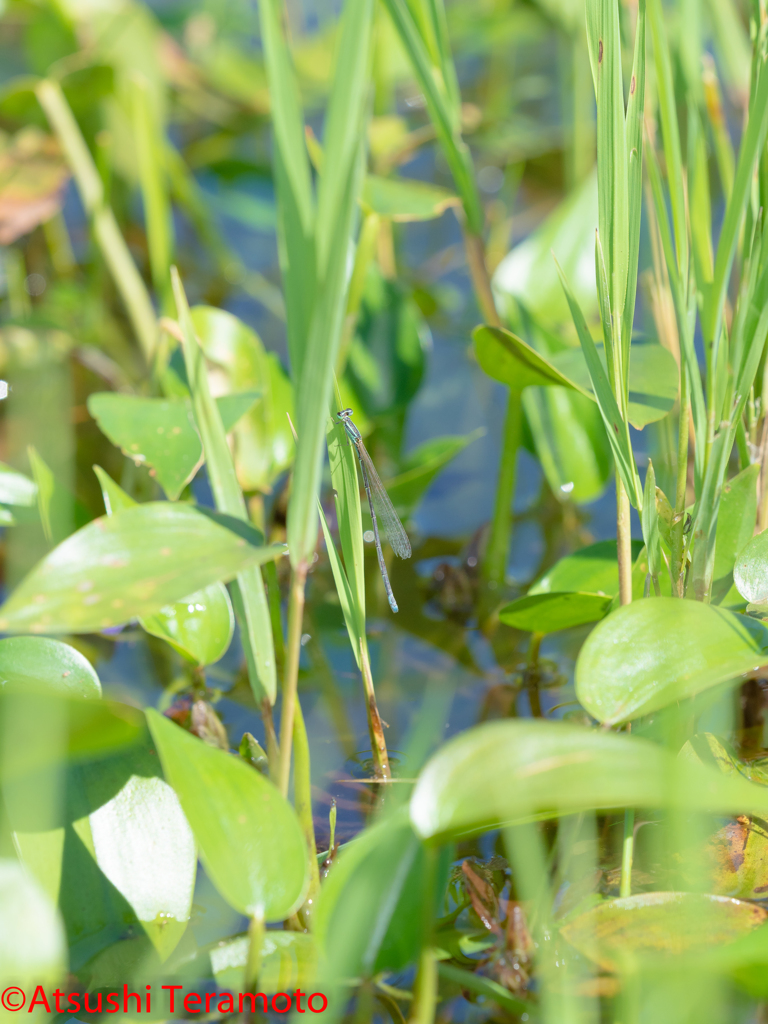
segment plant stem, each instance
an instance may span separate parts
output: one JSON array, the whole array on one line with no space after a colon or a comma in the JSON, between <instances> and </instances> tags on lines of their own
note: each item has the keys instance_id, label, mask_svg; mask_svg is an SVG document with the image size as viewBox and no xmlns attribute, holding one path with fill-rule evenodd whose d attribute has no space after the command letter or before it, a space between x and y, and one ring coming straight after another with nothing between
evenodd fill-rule
<instances>
[{"instance_id":1,"label":"plant stem","mask_svg":"<svg viewBox=\"0 0 768 1024\"><path fill-rule=\"evenodd\" d=\"M307 919L319 887L319 871L317 861L317 851L312 812L310 756L308 739L300 701L296 699L294 709L293 741L294 745L294 786L295 806L307 844L310 875L310 883L305 904L299 914Z\"/></svg>"},{"instance_id":2,"label":"plant stem","mask_svg":"<svg viewBox=\"0 0 768 1024\"><path fill-rule=\"evenodd\" d=\"M492 523L483 563L483 577L491 586L497 586L504 582L512 530L512 504L514 497L516 477L516 462L522 434L522 412L521 393L510 390L504 429L498 482Z\"/></svg>"},{"instance_id":3,"label":"plant stem","mask_svg":"<svg viewBox=\"0 0 768 1024\"><path fill-rule=\"evenodd\" d=\"M621 606L632 602L632 557L631 534L630 504L628 495L621 479L617 472L616 479L617 507L617 549Z\"/></svg>"},{"instance_id":4,"label":"plant stem","mask_svg":"<svg viewBox=\"0 0 768 1024\"><path fill-rule=\"evenodd\" d=\"M283 697L281 714L280 751L278 785L283 796L287 797L290 778L291 752L297 693L297 687L301 642L302 621L305 598L305 587L308 568L307 563L302 562L293 571L289 601L286 664L283 688Z\"/></svg>"},{"instance_id":5,"label":"plant stem","mask_svg":"<svg viewBox=\"0 0 768 1024\"><path fill-rule=\"evenodd\" d=\"M625 810L620 885L620 897L627 897L631 895L631 876L632 872L635 816L634 808Z\"/></svg>"},{"instance_id":6,"label":"plant stem","mask_svg":"<svg viewBox=\"0 0 768 1024\"><path fill-rule=\"evenodd\" d=\"M262 956L265 927L263 916L259 914L254 914L250 921L248 931L249 943L246 967L245 985L246 991L255 991L257 986L262 962Z\"/></svg>"},{"instance_id":7,"label":"plant stem","mask_svg":"<svg viewBox=\"0 0 768 1024\"><path fill-rule=\"evenodd\" d=\"M437 999L438 984L437 965L434 949L429 946L423 948L419 957L414 988L414 997L407 1024L433 1024Z\"/></svg>"},{"instance_id":8,"label":"plant stem","mask_svg":"<svg viewBox=\"0 0 768 1024\"><path fill-rule=\"evenodd\" d=\"M465 248L471 279L481 314L485 322L494 326L502 326L496 307L485 257L485 249L484 242L481 236L465 229L464 236Z\"/></svg>"},{"instance_id":9,"label":"plant stem","mask_svg":"<svg viewBox=\"0 0 768 1024\"><path fill-rule=\"evenodd\" d=\"M675 508L676 519L672 555L672 573L678 597L684 597L683 587L684 571L683 561L685 514L688 467L689 430L690 410L690 396L684 363L681 367L681 398L677 462L677 474Z\"/></svg>"},{"instance_id":10,"label":"plant stem","mask_svg":"<svg viewBox=\"0 0 768 1024\"><path fill-rule=\"evenodd\" d=\"M376 777L387 779L391 778L391 772L381 718L378 710L371 670L369 652L364 637L359 637L360 662L366 697L366 707L371 745Z\"/></svg>"},{"instance_id":11,"label":"plant stem","mask_svg":"<svg viewBox=\"0 0 768 1024\"><path fill-rule=\"evenodd\" d=\"M261 702L261 716L264 724L267 748L267 756L268 760L270 777L273 782L277 783L279 768L279 746L274 724L273 710L268 697Z\"/></svg>"}]
</instances>

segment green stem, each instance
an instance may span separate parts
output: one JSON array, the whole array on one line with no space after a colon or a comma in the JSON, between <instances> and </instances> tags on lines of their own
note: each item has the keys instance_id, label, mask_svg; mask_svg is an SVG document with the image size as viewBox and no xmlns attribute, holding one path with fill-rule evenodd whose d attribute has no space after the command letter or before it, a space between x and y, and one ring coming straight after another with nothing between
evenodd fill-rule
<instances>
[{"instance_id":1,"label":"green stem","mask_svg":"<svg viewBox=\"0 0 768 1024\"><path fill-rule=\"evenodd\" d=\"M680 410L677 461L677 473L675 511L676 522L674 528L672 558L672 576L679 597L683 597L684 568L683 564L685 512L688 469L689 428L690 410L690 393L688 387L684 363L681 367L680 385L682 398Z\"/></svg>"},{"instance_id":2,"label":"green stem","mask_svg":"<svg viewBox=\"0 0 768 1024\"><path fill-rule=\"evenodd\" d=\"M278 784L283 796L287 797L289 788L293 731L297 696L297 688L306 579L308 568L307 563L301 563L293 572L289 602L286 666L283 688L283 697L281 714L280 753Z\"/></svg>"},{"instance_id":3,"label":"green stem","mask_svg":"<svg viewBox=\"0 0 768 1024\"><path fill-rule=\"evenodd\" d=\"M295 808L306 840L309 862L310 882L305 904L299 914L307 924L319 886L319 870L317 860L317 851L312 812L310 752L305 724L299 700L295 699L293 737L294 749L294 784Z\"/></svg>"},{"instance_id":4,"label":"green stem","mask_svg":"<svg viewBox=\"0 0 768 1024\"><path fill-rule=\"evenodd\" d=\"M246 991L256 991L261 970L265 926L263 916L259 914L254 914L250 922L248 931L249 943L246 967Z\"/></svg>"},{"instance_id":5,"label":"green stem","mask_svg":"<svg viewBox=\"0 0 768 1024\"><path fill-rule=\"evenodd\" d=\"M633 809L625 809L620 886L620 898L631 896L631 880L633 859L635 813Z\"/></svg>"},{"instance_id":6,"label":"green stem","mask_svg":"<svg viewBox=\"0 0 768 1024\"><path fill-rule=\"evenodd\" d=\"M500 465L493 519L483 564L483 575L486 582L493 586L497 586L504 582L512 531L512 505L515 490L517 453L521 442L522 430L522 412L521 393L510 390L504 430Z\"/></svg>"},{"instance_id":7,"label":"green stem","mask_svg":"<svg viewBox=\"0 0 768 1024\"><path fill-rule=\"evenodd\" d=\"M624 605L632 602L632 557L631 534L630 507L629 498L621 478L617 472L616 477L617 507L617 545L620 593L620 603Z\"/></svg>"},{"instance_id":8,"label":"green stem","mask_svg":"<svg viewBox=\"0 0 768 1024\"><path fill-rule=\"evenodd\" d=\"M372 752L376 778L391 779L391 772L381 718L378 710L372 677L369 653L364 637L359 637L360 663L364 684L366 700L366 707Z\"/></svg>"},{"instance_id":9,"label":"green stem","mask_svg":"<svg viewBox=\"0 0 768 1024\"><path fill-rule=\"evenodd\" d=\"M77 123L58 82L46 78L38 84L35 91L39 102L59 140L77 184L84 207L92 222L94 234L124 305L147 362L151 365L158 338L157 319L147 290L120 231L112 210L106 203L102 180Z\"/></svg>"},{"instance_id":10,"label":"green stem","mask_svg":"<svg viewBox=\"0 0 768 1024\"><path fill-rule=\"evenodd\" d=\"M465 229L464 235L465 249L468 265L475 295L484 321L492 326L501 326L501 321L497 311L493 294L485 256L485 248L482 236Z\"/></svg>"}]
</instances>

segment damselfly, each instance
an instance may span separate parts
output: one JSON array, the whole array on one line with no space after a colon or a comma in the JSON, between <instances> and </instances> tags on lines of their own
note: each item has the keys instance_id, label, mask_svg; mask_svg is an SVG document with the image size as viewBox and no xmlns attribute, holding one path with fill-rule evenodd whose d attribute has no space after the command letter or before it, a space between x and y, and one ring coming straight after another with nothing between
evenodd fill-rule
<instances>
[{"instance_id":1,"label":"damselfly","mask_svg":"<svg viewBox=\"0 0 768 1024\"><path fill-rule=\"evenodd\" d=\"M398 607L393 594L382 551L379 529L379 521L395 554L402 559L411 557L411 545L404 528L365 448L361 434L352 420L353 409L346 409L337 413L338 418L343 424L350 440L356 449L371 513L375 543L379 565L392 612L398 612Z\"/></svg>"}]
</instances>

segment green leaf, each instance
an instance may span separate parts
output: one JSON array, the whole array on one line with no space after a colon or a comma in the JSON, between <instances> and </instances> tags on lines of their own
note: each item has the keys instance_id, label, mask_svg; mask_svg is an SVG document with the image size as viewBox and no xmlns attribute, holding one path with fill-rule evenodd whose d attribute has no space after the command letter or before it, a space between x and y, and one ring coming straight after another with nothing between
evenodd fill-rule
<instances>
[{"instance_id":1,"label":"green leaf","mask_svg":"<svg viewBox=\"0 0 768 1024\"><path fill-rule=\"evenodd\" d=\"M136 507L138 503L125 492L101 467L94 465L93 469L99 481L102 493L106 514L110 515L123 509Z\"/></svg>"},{"instance_id":2,"label":"green leaf","mask_svg":"<svg viewBox=\"0 0 768 1024\"><path fill-rule=\"evenodd\" d=\"M637 429L641 429L648 424L660 420L672 410L677 400L679 375L676 361L670 352L660 344L634 344L631 350L629 372L629 391L628 420ZM560 370L579 385L583 391L593 392L587 364L581 351L574 349L554 356L553 363ZM601 362L605 367L605 350L603 346L596 346Z\"/></svg>"},{"instance_id":3,"label":"green leaf","mask_svg":"<svg viewBox=\"0 0 768 1024\"><path fill-rule=\"evenodd\" d=\"M579 338L591 381L613 453L618 474L620 475L632 503L639 511L642 507L641 490L627 425L623 420L605 370L581 310L562 272L558 266L562 285L565 291Z\"/></svg>"},{"instance_id":4,"label":"green leaf","mask_svg":"<svg viewBox=\"0 0 768 1024\"><path fill-rule=\"evenodd\" d=\"M192 507L165 502L141 504L95 520L59 545L30 572L0 609L0 630L15 632L91 632L125 623L136 616L151 613L215 582L230 580L247 566L270 560L283 553L279 546L257 548Z\"/></svg>"},{"instance_id":5,"label":"green leaf","mask_svg":"<svg viewBox=\"0 0 768 1024\"><path fill-rule=\"evenodd\" d=\"M0 864L0 984L26 987L42 984L52 988L65 976L67 963L66 939L60 916L51 900L15 859L1 859ZM14 1013L3 1010L1 1020L6 1021L14 1020Z\"/></svg>"},{"instance_id":6,"label":"green leaf","mask_svg":"<svg viewBox=\"0 0 768 1024\"><path fill-rule=\"evenodd\" d=\"M143 616L140 621L146 631L166 641L183 655L201 666L215 664L228 650L234 630L234 614L226 587L220 582L215 582L207 587L187 596L185 600L160 608L156 614Z\"/></svg>"},{"instance_id":7,"label":"green leaf","mask_svg":"<svg viewBox=\"0 0 768 1024\"><path fill-rule=\"evenodd\" d=\"M551 592L525 596L502 607L499 612L499 617L502 622L517 629L545 634L601 620L608 612L612 603L612 598L600 594L576 592Z\"/></svg>"},{"instance_id":8,"label":"green leaf","mask_svg":"<svg viewBox=\"0 0 768 1024\"><path fill-rule=\"evenodd\" d=\"M57 544L68 537L76 529L85 525L91 518L87 510L71 491L57 480L48 466L33 446L28 446L28 455L37 487L37 495L38 509L45 536L49 543Z\"/></svg>"},{"instance_id":9,"label":"green leaf","mask_svg":"<svg viewBox=\"0 0 768 1024\"><path fill-rule=\"evenodd\" d=\"M301 905L308 883L306 847L300 823L293 809L269 780L238 758L208 746L151 708L147 713L147 720L163 764L166 777L176 791L199 846L201 858L209 876L222 896L238 911L249 916L262 915L268 921L285 920Z\"/></svg>"},{"instance_id":10,"label":"green leaf","mask_svg":"<svg viewBox=\"0 0 768 1024\"><path fill-rule=\"evenodd\" d=\"M343 849L320 891L313 919L315 936L335 978L370 976L383 970L401 970L416 958L421 942L423 893L426 869L424 850L405 813L398 813L366 830Z\"/></svg>"},{"instance_id":11,"label":"green leaf","mask_svg":"<svg viewBox=\"0 0 768 1024\"><path fill-rule=\"evenodd\" d=\"M576 665L576 691L579 701L596 718L607 725L628 721L694 695L708 688L739 677L768 663L768 631L760 624L722 609L699 602L665 597L631 603L615 611L590 634L581 650Z\"/></svg>"},{"instance_id":12,"label":"green leaf","mask_svg":"<svg viewBox=\"0 0 768 1024\"><path fill-rule=\"evenodd\" d=\"M567 196L534 232L505 256L494 273L493 286L502 307L509 308L519 302L542 323L554 328L568 322L570 314L552 257L553 252L568 278L573 283L574 291L586 316L592 318L597 312L593 251L594 232L598 225L597 176L593 172Z\"/></svg>"},{"instance_id":13,"label":"green leaf","mask_svg":"<svg viewBox=\"0 0 768 1024\"><path fill-rule=\"evenodd\" d=\"M244 497L239 485L220 412L211 395L204 355L196 336L187 300L178 271L173 267L172 272L173 290L182 333L185 364L192 397L195 420L202 439L209 479L217 510L246 524L250 522ZM260 569L257 562L240 570L232 587L233 606L239 624L248 670L249 681L257 703L265 698L274 703L277 689L274 644L268 601Z\"/></svg>"},{"instance_id":14,"label":"green leaf","mask_svg":"<svg viewBox=\"0 0 768 1024\"><path fill-rule=\"evenodd\" d=\"M137 769L110 799L95 808L88 816L94 857L101 871L132 908L163 961L167 958L181 939L190 917L197 865L195 841L175 792L164 780L148 772L145 766L137 765ZM100 767L100 784L105 785L104 767Z\"/></svg>"},{"instance_id":15,"label":"green leaf","mask_svg":"<svg viewBox=\"0 0 768 1024\"><path fill-rule=\"evenodd\" d=\"M386 178L370 174L365 177L362 193L362 203L373 212L398 222L424 221L439 217L449 208L460 204L459 198L454 194L438 186L415 180L400 178Z\"/></svg>"},{"instance_id":16,"label":"green leaf","mask_svg":"<svg viewBox=\"0 0 768 1024\"><path fill-rule=\"evenodd\" d=\"M573 591L601 594L613 597L619 593L619 583L616 541L603 541L585 547L561 559L529 588L529 595ZM633 558L637 557L642 547L642 542L633 541Z\"/></svg>"},{"instance_id":17,"label":"green leaf","mask_svg":"<svg viewBox=\"0 0 768 1024\"><path fill-rule=\"evenodd\" d=\"M418 835L427 840L465 836L517 822L579 812L622 807L673 808L763 814L768 806L768 791L741 778L721 776L716 770L680 761L658 745L636 737L558 722L530 720L500 720L475 727L451 739L432 757L420 775L410 802L411 821ZM662 598L639 603L657 607Z\"/></svg>"},{"instance_id":18,"label":"green leaf","mask_svg":"<svg viewBox=\"0 0 768 1024\"><path fill-rule=\"evenodd\" d=\"M735 563L733 572L735 585L743 598L750 603L757 605L763 605L768 604L768 530L752 538L741 551Z\"/></svg>"},{"instance_id":19,"label":"green leaf","mask_svg":"<svg viewBox=\"0 0 768 1024\"><path fill-rule=\"evenodd\" d=\"M655 473L651 460L649 460L644 487L644 500L641 520L650 576L658 583L658 577L663 564L659 527L659 518L657 509Z\"/></svg>"},{"instance_id":20,"label":"green leaf","mask_svg":"<svg viewBox=\"0 0 768 1024\"><path fill-rule=\"evenodd\" d=\"M397 475L386 482L387 491L394 505L404 514L408 514L414 510L436 476L463 450L484 434L483 427L463 436L433 438L409 452L401 464L400 471Z\"/></svg>"},{"instance_id":21,"label":"green leaf","mask_svg":"<svg viewBox=\"0 0 768 1024\"><path fill-rule=\"evenodd\" d=\"M499 327L482 326L475 329L473 337L478 363L487 375L505 384L519 394L528 386L555 385L574 389L592 397L588 392L573 382L552 363L530 346L511 332Z\"/></svg>"},{"instance_id":22,"label":"green leaf","mask_svg":"<svg viewBox=\"0 0 768 1024\"><path fill-rule=\"evenodd\" d=\"M290 465L295 451L287 416L294 417L293 393L290 383L276 355L267 351L254 331L230 313L213 307L195 306L190 311L194 328L207 359L223 369L233 392L255 390L261 392L261 399L235 426L235 460L238 480L243 490L269 492L275 479ZM217 401L224 420L223 402L239 397L233 394Z\"/></svg>"},{"instance_id":23,"label":"green leaf","mask_svg":"<svg viewBox=\"0 0 768 1024\"><path fill-rule=\"evenodd\" d=\"M101 685L97 675L90 662L78 651L69 645L56 640L39 637L11 637L0 640L0 687L8 691L26 687L50 689L63 695L87 698L101 698Z\"/></svg>"},{"instance_id":24,"label":"green leaf","mask_svg":"<svg viewBox=\"0 0 768 1024\"><path fill-rule=\"evenodd\" d=\"M138 742L144 731L143 715L136 709L118 702L61 696L48 690L34 692L27 690L0 694L0 725L7 729L23 729L24 743L14 749L13 757L5 756L0 760L0 776L6 779L20 777L45 765L56 764L63 758L76 762L101 759ZM35 722L35 730L29 730L21 723Z\"/></svg>"},{"instance_id":25,"label":"green leaf","mask_svg":"<svg viewBox=\"0 0 768 1024\"><path fill-rule=\"evenodd\" d=\"M755 463L745 469L723 485L717 522L716 543L713 577L713 603L720 603L733 586L733 571L737 557L753 537L757 515L757 483L760 467Z\"/></svg>"},{"instance_id":26,"label":"green leaf","mask_svg":"<svg viewBox=\"0 0 768 1024\"><path fill-rule=\"evenodd\" d=\"M37 486L33 480L3 463L0 463L0 503L21 506L33 506L37 496Z\"/></svg>"},{"instance_id":27,"label":"green leaf","mask_svg":"<svg viewBox=\"0 0 768 1024\"><path fill-rule=\"evenodd\" d=\"M645 113L646 62L646 1L641 0L638 7L634 56L626 119L628 185L628 220L629 226L628 241L629 261L626 299L621 329L622 347L622 362L624 366L628 365L633 326L637 287L643 192L643 140Z\"/></svg>"},{"instance_id":28,"label":"green leaf","mask_svg":"<svg viewBox=\"0 0 768 1024\"><path fill-rule=\"evenodd\" d=\"M768 914L764 908L748 902L720 896L698 893L653 892L617 899L606 900L568 921L561 929L561 933L580 952L594 960L606 971L623 971L650 957L667 958L672 955L702 952L711 947L724 946L762 924Z\"/></svg>"}]
</instances>

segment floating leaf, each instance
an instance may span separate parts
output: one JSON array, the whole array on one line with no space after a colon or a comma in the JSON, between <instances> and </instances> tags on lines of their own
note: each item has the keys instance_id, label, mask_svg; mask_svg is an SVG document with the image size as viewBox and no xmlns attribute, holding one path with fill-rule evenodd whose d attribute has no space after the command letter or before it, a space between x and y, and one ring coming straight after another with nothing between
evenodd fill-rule
<instances>
[{"instance_id":1,"label":"floating leaf","mask_svg":"<svg viewBox=\"0 0 768 1024\"><path fill-rule=\"evenodd\" d=\"M469 445L485 432L480 428L464 436L434 438L408 453L397 476L387 481L387 491L396 507L402 512L414 510L438 473Z\"/></svg>"},{"instance_id":2,"label":"floating leaf","mask_svg":"<svg viewBox=\"0 0 768 1024\"><path fill-rule=\"evenodd\" d=\"M133 773L115 796L92 812L89 818L95 859L104 874L130 905L163 959L169 955L178 943L190 918L197 862L194 838L174 791L162 778Z\"/></svg>"},{"instance_id":3,"label":"floating leaf","mask_svg":"<svg viewBox=\"0 0 768 1024\"><path fill-rule=\"evenodd\" d=\"M561 932L572 945L598 963L603 970L618 971L626 969L648 955L663 957L684 953L692 953L727 944L764 923L768 910L751 903L721 896L696 893L656 892L603 901L562 926Z\"/></svg>"},{"instance_id":4,"label":"floating leaf","mask_svg":"<svg viewBox=\"0 0 768 1024\"><path fill-rule=\"evenodd\" d=\"M370 174L365 177L361 199L363 204L373 212L398 222L421 221L433 219L442 215L448 208L460 205L459 197L438 186L415 180L400 178L386 178Z\"/></svg>"},{"instance_id":5,"label":"floating leaf","mask_svg":"<svg viewBox=\"0 0 768 1024\"><path fill-rule=\"evenodd\" d=\"M503 720L478 726L450 740L430 759L419 778L410 802L411 821L418 835L425 839L455 837L492 829L504 824L579 812L620 807L677 808L763 815L768 811L768 790L739 777L724 777L715 770L677 759L658 745L636 737L557 722L534 720ZM644 603L658 604L664 599L654 599Z\"/></svg>"},{"instance_id":6,"label":"floating leaf","mask_svg":"<svg viewBox=\"0 0 768 1024\"><path fill-rule=\"evenodd\" d=\"M733 572L735 585L743 598L754 605L764 605L768 603L768 530L752 538L742 550L735 563Z\"/></svg>"},{"instance_id":7,"label":"floating leaf","mask_svg":"<svg viewBox=\"0 0 768 1024\"><path fill-rule=\"evenodd\" d=\"M97 674L88 660L72 646L53 639L38 637L11 637L0 640L0 687L8 690L26 687L50 689L63 695L87 698L101 698L101 686Z\"/></svg>"},{"instance_id":8,"label":"floating leaf","mask_svg":"<svg viewBox=\"0 0 768 1024\"><path fill-rule=\"evenodd\" d=\"M30 506L35 503L37 494L37 487L32 479L0 462L0 502L11 505L24 506Z\"/></svg>"},{"instance_id":9,"label":"floating leaf","mask_svg":"<svg viewBox=\"0 0 768 1024\"><path fill-rule=\"evenodd\" d=\"M248 565L264 563L282 553L282 547L253 547L244 539L190 506L158 501L137 506L95 520L59 545L32 570L0 609L0 630L15 632L90 632L117 625L172 603L216 581L229 580Z\"/></svg>"},{"instance_id":10,"label":"floating leaf","mask_svg":"<svg viewBox=\"0 0 768 1024\"><path fill-rule=\"evenodd\" d=\"M246 915L263 914L267 921L284 920L301 905L308 880L307 853L301 826L294 810L270 781L240 759L203 743L154 710L148 710L147 719L161 758L166 777L176 791L199 846L200 854L209 876L223 897L236 909Z\"/></svg>"},{"instance_id":11,"label":"floating leaf","mask_svg":"<svg viewBox=\"0 0 768 1024\"><path fill-rule=\"evenodd\" d=\"M529 588L529 595L569 591L576 591L613 596L619 594L619 583L616 541L603 541L585 547L561 559ZM633 559L638 556L642 548L641 541L632 541Z\"/></svg>"},{"instance_id":12,"label":"floating leaf","mask_svg":"<svg viewBox=\"0 0 768 1024\"><path fill-rule=\"evenodd\" d=\"M555 385L574 389L592 397L584 388L576 384L550 361L511 332L499 327L482 326L475 329L473 336L478 363L487 375L507 385L512 390L520 394L526 387Z\"/></svg>"},{"instance_id":13,"label":"floating leaf","mask_svg":"<svg viewBox=\"0 0 768 1024\"><path fill-rule=\"evenodd\" d=\"M195 426L191 403L185 398L147 398L110 392L102 392L89 395L88 409L105 435L130 458L153 468L158 480L171 500L175 501L200 466L203 455L201 441ZM255 390L223 397L218 402L225 430L230 431L236 422L252 408L260 395Z\"/></svg>"},{"instance_id":14,"label":"floating leaf","mask_svg":"<svg viewBox=\"0 0 768 1024\"><path fill-rule=\"evenodd\" d=\"M647 424L660 420L672 410L677 400L679 373L676 361L669 351L659 344L633 344L630 357L628 420L635 428L641 429ZM587 365L581 350L574 348L553 357L553 364L586 391L592 391ZM604 345L596 346L602 363L606 363Z\"/></svg>"},{"instance_id":15,"label":"floating leaf","mask_svg":"<svg viewBox=\"0 0 768 1024\"><path fill-rule=\"evenodd\" d=\"M576 665L576 693L580 702L599 721L608 724L628 721L755 670L768 662L768 631L757 622L700 602L663 597L633 603L617 610L595 628L582 647Z\"/></svg>"},{"instance_id":16,"label":"floating leaf","mask_svg":"<svg viewBox=\"0 0 768 1024\"><path fill-rule=\"evenodd\" d=\"M608 613L613 598L598 594L575 592L558 593L558 592L539 594L530 594L505 605L499 612L499 617L502 622L515 628L540 633L548 633L573 627L600 620Z\"/></svg>"}]
</instances>

